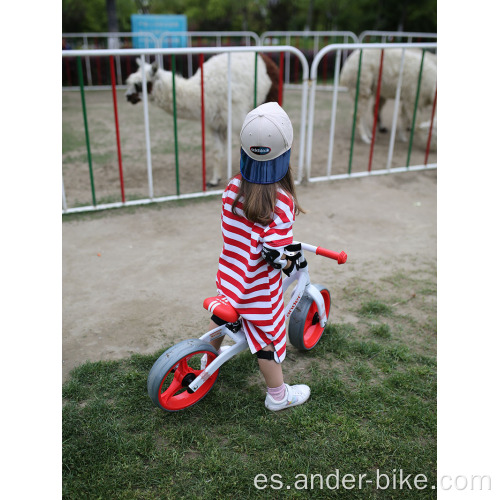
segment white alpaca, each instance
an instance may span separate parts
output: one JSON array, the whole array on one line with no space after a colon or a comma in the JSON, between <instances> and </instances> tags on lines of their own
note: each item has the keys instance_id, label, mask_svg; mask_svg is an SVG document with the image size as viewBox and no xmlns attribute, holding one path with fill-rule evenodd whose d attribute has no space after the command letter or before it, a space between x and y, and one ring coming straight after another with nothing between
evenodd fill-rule
<instances>
[{"instance_id":1,"label":"white alpaca","mask_svg":"<svg viewBox=\"0 0 500 500\"><path fill-rule=\"evenodd\" d=\"M357 121L356 128L362 140L369 144L371 140L371 126L367 129L364 120L368 112L370 101L376 96L380 65L381 49L364 49L362 57L358 101ZM402 125L399 129L399 136L402 141L407 141L405 132L411 125L413 114L422 55L422 49L406 49L405 53L400 101ZM402 49L385 49L384 54L380 93L379 118L383 106L387 99L395 99L397 89L402 53ZM418 106L417 115L425 108L433 104L435 94L437 70L436 56L429 52L425 52ZM347 59L342 68L340 78L340 85L347 88L353 100L355 96L359 64L360 50L355 50ZM421 145L426 145L430 125L430 121L423 123L417 123L415 130L415 139ZM433 122L433 144L435 148L436 120ZM382 132L387 130L382 125L379 119L379 128Z\"/></svg>"},{"instance_id":2,"label":"white alpaca","mask_svg":"<svg viewBox=\"0 0 500 500\"><path fill-rule=\"evenodd\" d=\"M227 133L228 113L227 102L228 84L227 80L228 66L228 53L212 56L203 66L204 78L204 94L205 122L212 135L212 141L208 140L213 158L213 175L207 186L216 186L221 178L221 169L227 145ZM231 53L231 76L232 124L235 131L239 133L242 124L247 113L254 108L254 92L255 52ZM177 117L195 120L201 120L201 72L199 68L191 78L187 79L175 74L176 109ZM148 94L154 103L168 113L173 113L172 85L172 73L158 68L156 63L151 64L145 63ZM270 58L259 54L257 60L257 106L267 101L278 101L278 68ZM142 85L141 60L137 59L139 70L127 78L128 88L126 92L127 100L134 104L141 100Z\"/></svg>"}]
</instances>

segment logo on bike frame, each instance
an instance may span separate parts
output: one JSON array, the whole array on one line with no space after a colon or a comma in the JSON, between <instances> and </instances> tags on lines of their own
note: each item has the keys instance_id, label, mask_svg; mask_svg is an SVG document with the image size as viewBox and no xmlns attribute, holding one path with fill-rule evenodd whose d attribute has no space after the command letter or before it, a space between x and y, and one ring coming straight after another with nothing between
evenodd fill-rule
<instances>
[{"instance_id":1,"label":"logo on bike frame","mask_svg":"<svg viewBox=\"0 0 500 500\"><path fill-rule=\"evenodd\" d=\"M302 294L299 294L299 295L292 305L291 305L290 309L287 314L286 317L287 318L289 317L297 305L300 300L302 296Z\"/></svg>"}]
</instances>

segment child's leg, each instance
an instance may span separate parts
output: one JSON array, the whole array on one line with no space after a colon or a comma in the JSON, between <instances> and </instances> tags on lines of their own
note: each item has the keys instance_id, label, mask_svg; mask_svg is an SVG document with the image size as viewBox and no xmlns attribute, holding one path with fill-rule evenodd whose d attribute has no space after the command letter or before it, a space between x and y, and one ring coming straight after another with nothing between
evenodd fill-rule
<instances>
[{"instance_id":1,"label":"child's leg","mask_svg":"<svg viewBox=\"0 0 500 500\"><path fill-rule=\"evenodd\" d=\"M259 368L265 379L267 386L267 391L265 407L273 411L277 411L304 403L310 397L310 388L306 385L298 385L290 386L284 383L282 368L280 363L276 363L273 359L266 359L258 357ZM270 344L263 349L263 351L275 352L274 346Z\"/></svg>"},{"instance_id":2,"label":"child's leg","mask_svg":"<svg viewBox=\"0 0 500 500\"><path fill-rule=\"evenodd\" d=\"M258 362L260 370L263 375L267 385L269 388L273 388L280 387L284 382L281 364L277 363L273 360L261 359L258 358ZM264 351L275 351L273 344L272 343L261 349Z\"/></svg>"}]
</instances>

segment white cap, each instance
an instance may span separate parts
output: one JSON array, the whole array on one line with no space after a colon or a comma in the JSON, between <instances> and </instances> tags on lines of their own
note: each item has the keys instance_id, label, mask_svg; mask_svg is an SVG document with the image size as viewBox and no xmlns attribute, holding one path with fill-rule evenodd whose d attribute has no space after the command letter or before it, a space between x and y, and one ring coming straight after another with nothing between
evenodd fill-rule
<instances>
[{"instance_id":1,"label":"white cap","mask_svg":"<svg viewBox=\"0 0 500 500\"><path fill-rule=\"evenodd\" d=\"M293 137L293 128L290 119L283 108L276 102L266 102L248 113L242 126L240 135L241 145L246 154L255 160L260 161L272 160L287 151L292 147Z\"/></svg>"},{"instance_id":2,"label":"white cap","mask_svg":"<svg viewBox=\"0 0 500 500\"><path fill-rule=\"evenodd\" d=\"M241 147L246 156L240 163L240 169L244 178L252 182L263 183L278 182L287 172L290 153L283 155L292 148L293 136L293 127L287 114L277 102L269 102L261 105L249 112L245 119L240 133ZM285 155L275 162L271 161Z\"/></svg>"}]
</instances>

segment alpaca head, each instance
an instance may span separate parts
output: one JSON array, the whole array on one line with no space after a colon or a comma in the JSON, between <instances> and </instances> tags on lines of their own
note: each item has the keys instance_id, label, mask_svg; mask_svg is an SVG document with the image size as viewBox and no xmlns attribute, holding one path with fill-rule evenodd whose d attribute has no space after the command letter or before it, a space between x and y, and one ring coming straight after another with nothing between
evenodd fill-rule
<instances>
[{"instance_id":1,"label":"alpaca head","mask_svg":"<svg viewBox=\"0 0 500 500\"><path fill-rule=\"evenodd\" d=\"M128 101L134 104L142 100L142 62L138 57L136 61L139 67L136 72L128 76L127 81L126 79L127 89L125 95ZM158 66L156 62L152 63L154 64L144 63L144 69L146 76L147 91L149 95L152 90L154 78L158 70Z\"/></svg>"}]
</instances>

